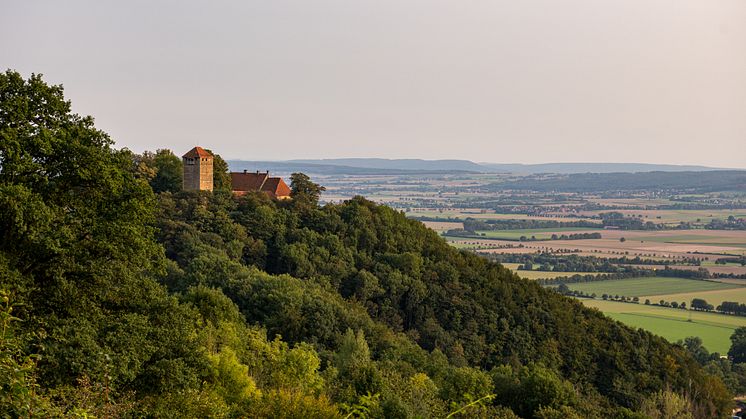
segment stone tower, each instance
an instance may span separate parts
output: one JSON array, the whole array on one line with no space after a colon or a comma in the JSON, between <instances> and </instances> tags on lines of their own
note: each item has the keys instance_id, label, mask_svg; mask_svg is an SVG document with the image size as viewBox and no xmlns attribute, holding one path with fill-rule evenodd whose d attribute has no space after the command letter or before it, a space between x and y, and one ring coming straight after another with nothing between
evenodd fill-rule
<instances>
[{"instance_id":1,"label":"stone tower","mask_svg":"<svg viewBox=\"0 0 746 419\"><path fill-rule=\"evenodd\" d=\"M183 162L183 190L188 191L200 190L213 191L213 155L200 147L195 147L182 156Z\"/></svg>"}]
</instances>

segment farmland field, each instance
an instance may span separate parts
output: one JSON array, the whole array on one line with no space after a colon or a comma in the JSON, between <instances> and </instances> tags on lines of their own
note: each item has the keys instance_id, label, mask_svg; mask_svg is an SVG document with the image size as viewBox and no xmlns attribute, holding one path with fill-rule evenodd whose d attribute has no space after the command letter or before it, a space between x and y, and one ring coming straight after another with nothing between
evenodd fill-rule
<instances>
[{"instance_id":1,"label":"farmland field","mask_svg":"<svg viewBox=\"0 0 746 419\"><path fill-rule=\"evenodd\" d=\"M503 263L503 267L504 266L516 273L521 277L527 279L531 280L540 279L552 279L562 277L569 277L575 275L584 275L589 273L581 272L550 272L531 270L532 271L524 270L519 270L517 269L520 264L516 263Z\"/></svg>"},{"instance_id":2,"label":"farmland field","mask_svg":"<svg viewBox=\"0 0 746 419\"><path fill-rule=\"evenodd\" d=\"M441 232L453 229L458 229L463 228L463 222L434 221L423 221L423 224L437 232Z\"/></svg>"},{"instance_id":3,"label":"farmland field","mask_svg":"<svg viewBox=\"0 0 746 419\"><path fill-rule=\"evenodd\" d=\"M693 298L700 298L705 300L710 304L716 307L724 301L729 301L733 302L746 303L746 287L740 287L736 288L690 292L683 292L668 294L661 294L650 297L651 301L664 300L670 302L674 301L679 302L686 302L688 305Z\"/></svg>"},{"instance_id":4,"label":"farmland field","mask_svg":"<svg viewBox=\"0 0 746 419\"><path fill-rule=\"evenodd\" d=\"M450 217L454 222L468 218L481 219L510 220L528 220L551 221L560 221L564 218L556 216L536 216L524 214L500 214L492 212L482 212L478 210L470 210L466 209L458 210L447 210L417 210L409 211L404 214L408 217L429 217L441 219L448 222ZM576 217L568 220L571 221L585 221L598 222L598 220L594 220L590 218Z\"/></svg>"},{"instance_id":5,"label":"farmland field","mask_svg":"<svg viewBox=\"0 0 746 419\"><path fill-rule=\"evenodd\" d=\"M581 291L588 294L595 293L598 295L607 294L631 297L657 296L662 295L671 294L673 289L679 293L685 293L709 291L716 290L720 291L727 290L742 290L746 289L737 285L710 281L678 278L656 277L645 277L643 278L632 278L568 284L568 287L572 290Z\"/></svg>"},{"instance_id":6,"label":"farmland field","mask_svg":"<svg viewBox=\"0 0 746 419\"><path fill-rule=\"evenodd\" d=\"M557 235L578 233L601 232L602 230L590 228L543 228L545 229L505 230L501 230L479 231L475 232L486 238L508 240L518 240L523 236L530 238L533 236L539 240L547 240L551 238L552 234L557 234Z\"/></svg>"},{"instance_id":7,"label":"farmland field","mask_svg":"<svg viewBox=\"0 0 746 419\"><path fill-rule=\"evenodd\" d=\"M581 299L584 305L599 309L606 315L630 326L644 329L661 336L672 342L676 342L690 336L697 336L701 338L705 347L712 352L727 353L730 346L730 337L736 328L746 326L746 317L731 316L713 313L698 312L640 304L633 304L599 300ZM692 322L688 321L690 314Z\"/></svg>"},{"instance_id":8,"label":"farmland field","mask_svg":"<svg viewBox=\"0 0 746 419\"><path fill-rule=\"evenodd\" d=\"M642 216L643 221L651 221L674 224L681 222L694 222L698 220L708 222L714 219L724 219L732 215L738 218L746 218L746 211L742 210L646 210L618 209L617 211L627 216L637 217ZM598 215L601 211L583 211L580 215L591 216Z\"/></svg>"}]
</instances>

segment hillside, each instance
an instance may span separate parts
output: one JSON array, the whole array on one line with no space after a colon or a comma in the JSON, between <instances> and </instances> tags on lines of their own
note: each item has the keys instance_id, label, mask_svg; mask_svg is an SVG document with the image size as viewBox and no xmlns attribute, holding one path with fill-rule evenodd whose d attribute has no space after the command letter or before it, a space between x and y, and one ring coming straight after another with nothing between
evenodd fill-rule
<instances>
[{"instance_id":1,"label":"hillside","mask_svg":"<svg viewBox=\"0 0 746 419\"><path fill-rule=\"evenodd\" d=\"M293 177L293 200L278 203L259 193L234 198L225 183L226 171L215 171L216 192L181 192L180 159L167 150L139 155L113 148L110 138L94 126L93 119L72 114L60 87L46 85L37 75L26 81L15 72L0 75L0 279L2 338L0 342L0 410L12 417L389 417L468 417L527 418L644 417L663 414L672 405L701 419L726 414L731 398L720 379L705 372L683 347L611 320L569 298L519 278L501 265L453 248L419 222L406 219L403 214L359 197L339 205L318 206L320 188L303 175Z\"/></svg>"}]
</instances>

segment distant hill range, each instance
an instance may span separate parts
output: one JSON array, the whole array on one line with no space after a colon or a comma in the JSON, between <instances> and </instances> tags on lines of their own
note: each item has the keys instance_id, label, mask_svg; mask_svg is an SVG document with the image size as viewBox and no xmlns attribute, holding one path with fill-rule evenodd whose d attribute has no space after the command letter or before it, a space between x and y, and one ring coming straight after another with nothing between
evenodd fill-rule
<instances>
[{"instance_id":1,"label":"distant hill range","mask_svg":"<svg viewBox=\"0 0 746 419\"><path fill-rule=\"evenodd\" d=\"M701 166L657 164L635 163L555 163L533 164L504 164L482 163L480 164L496 172L521 173L529 174L548 173L568 174L579 173L618 173L663 172L681 172L700 171L723 170L726 169Z\"/></svg>"},{"instance_id":2,"label":"distant hill range","mask_svg":"<svg viewBox=\"0 0 746 419\"><path fill-rule=\"evenodd\" d=\"M228 160L227 162L232 171L240 171L244 170L253 171L257 170L262 171L268 170L272 172L301 172L309 174L332 175L406 175L429 174L470 173L484 173L484 170L465 170L454 168L437 168L435 167L426 169L410 168L388 168L357 166L351 166L338 164L322 163L312 163L300 161L256 161ZM318 160L318 162L323 162L323 160Z\"/></svg>"},{"instance_id":3,"label":"distant hill range","mask_svg":"<svg viewBox=\"0 0 746 419\"><path fill-rule=\"evenodd\" d=\"M551 173L563 174L584 173L611 173L670 172L692 172L718 170L724 169L702 166L693 166L635 163L564 163L518 164L478 163L466 160L385 159L379 158L342 158L338 159L305 159L282 161L252 161L228 160L231 170L266 170L284 172L300 171L315 174L385 175L406 174L482 173L511 173L528 174Z\"/></svg>"}]
</instances>

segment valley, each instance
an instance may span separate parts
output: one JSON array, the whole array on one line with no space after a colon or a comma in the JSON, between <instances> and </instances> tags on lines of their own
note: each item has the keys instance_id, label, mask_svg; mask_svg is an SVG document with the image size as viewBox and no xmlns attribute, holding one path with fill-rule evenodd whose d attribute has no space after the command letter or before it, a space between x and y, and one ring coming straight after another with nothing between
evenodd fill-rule
<instances>
[{"instance_id":1,"label":"valley","mask_svg":"<svg viewBox=\"0 0 746 419\"><path fill-rule=\"evenodd\" d=\"M717 307L724 302L746 303L746 183L734 188L722 179L709 186L698 183L687 184L688 174L684 174L682 183L665 188L656 186L670 177L626 190L603 189L603 185L596 185L588 191L578 191L576 187L548 192L542 182L557 182L560 174L452 174L328 177L323 180L329 189L323 198L330 202L340 202L360 194L403 211L408 218L419 220L442 236L453 246L502 263L518 275L529 280L551 281L554 288L565 279L570 291L596 296L580 298L583 303L633 327L641 327L675 342L689 336L699 336L710 351L726 353L735 327L746 326L746 318L718 312ZM689 307L694 298L702 298L714 307L708 312L692 312ZM602 299L603 294L637 298L636 303ZM662 305L660 301L676 303L677 309ZM528 189L511 189L517 184L527 185ZM584 277L583 282L573 283L572 277ZM628 276L636 271L637 279Z\"/></svg>"}]
</instances>

